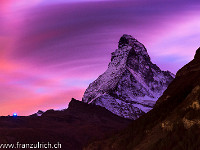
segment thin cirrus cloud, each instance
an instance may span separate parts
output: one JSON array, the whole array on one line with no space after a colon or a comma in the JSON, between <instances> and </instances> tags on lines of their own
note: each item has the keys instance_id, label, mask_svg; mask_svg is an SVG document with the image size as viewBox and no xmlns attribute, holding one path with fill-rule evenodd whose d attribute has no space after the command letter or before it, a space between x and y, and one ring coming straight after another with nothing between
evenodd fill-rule
<instances>
[{"instance_id":1,"label":"thin cirrus cloud","mask_svg":"<svg viewBox=\"0 0 200 150\"><path fill-rule=\"evenodd\" d=\"M10 114L14 111L18 111L23 115L27 115L36 111L36 109L65 108L72 96L80 100L86 87L106 69L110 59L110 53L116 49L118 40L123 33L131 34L145 45L154 63L158 64L163 69L175 72L186 63L191 60L198 46L200 24L199 12L200 2L196 0L190 2L186 0L168 0L164 1L154 0L150 1L146 0L116 0L95 0L91 1L87 0L66 1L62 0L30 0L28 3L27 0L0 0L0 19L1 23L0 36L0 49L1 53L0 60L0 82L1 95L0 103L3 107L0 115L5 115Z\"/></svg>"}]
</instances>

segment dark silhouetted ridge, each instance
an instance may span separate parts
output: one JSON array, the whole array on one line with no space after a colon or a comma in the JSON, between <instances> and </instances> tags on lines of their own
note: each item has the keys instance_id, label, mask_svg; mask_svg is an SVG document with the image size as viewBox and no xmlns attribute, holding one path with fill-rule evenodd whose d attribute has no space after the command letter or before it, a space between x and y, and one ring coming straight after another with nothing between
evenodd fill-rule
<instances>
[{"instance_id":1,"label":"dark silhouetted ridge","mask_svg":"<svg viewBox=\"0 0 200 150\"><path fill-rule=\"evenodd\" d=\"M73 98L69 104L68 108L61 111L57 111L52 109L45 112L39 111L37 113L27 117L0 117L0 143L18 143L16 142L25 143L36 143L39 141L45 143L49 142L53 144L58 143L58 142L62 145L62 149L67 150L82 150L83 146L87 145L90 142L95 140L104 138L109 135L111 135L124 128L130 123L130 120L125 119L113 114L104 108L94 105L90 105L74 99Z\"/></svg>"}]
</instances>

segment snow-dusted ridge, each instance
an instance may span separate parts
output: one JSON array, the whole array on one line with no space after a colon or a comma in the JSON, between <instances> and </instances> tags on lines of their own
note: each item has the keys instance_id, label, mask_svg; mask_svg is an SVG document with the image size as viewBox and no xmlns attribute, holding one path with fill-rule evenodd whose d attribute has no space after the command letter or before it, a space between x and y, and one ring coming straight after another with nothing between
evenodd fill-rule
<instances>
[{"instance_id":1,"label":"snow-dusted ridge","mask_svg":"<svg viewBox=\"0 0 200 150\"><path fill-rule=\"evenodd\" d=\"M151 62L150 58L144 45L139 42L134 38L130 35L124 34L120 39L118 47L111 55L111 61L108 66L108 69L93 82L89 86L86 90L83 97L82 101L86 103L92 103L104 107L114 113L125 118L135 119L152 109L157 99L161 96L163 92L167 87L169 83L173 80L174 76L171 72L167 71L161 71L159 67Z\"/></svg>"}]
</instances>

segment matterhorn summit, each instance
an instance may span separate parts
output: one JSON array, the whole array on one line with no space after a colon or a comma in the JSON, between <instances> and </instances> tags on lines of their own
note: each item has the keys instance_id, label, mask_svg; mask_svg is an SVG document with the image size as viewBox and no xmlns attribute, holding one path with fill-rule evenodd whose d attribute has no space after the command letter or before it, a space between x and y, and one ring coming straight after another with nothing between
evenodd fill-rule
<instances>
[{"instance_id":1,"label":"matterhorn summit","mask_svg":"<svg viewBox=\"0 0 200 150\"><path fill-rule=\"evenodd\" d=\"M171 72L167 71L162 71L157 65L152 63L146 49L143 44L139 42L134 38L130 35L125 34L120 38L118 48L111 55L111 61L108 66L108 69L93 82L89 86L86 90L83 97L82 101L86 103L90 103L104 107L113 113L119 116L126 118L133 119L137 119L138 117L152 109L156 101L162 94L169 84L174 78L174 76Z\"/></svg>"}]
</instances>

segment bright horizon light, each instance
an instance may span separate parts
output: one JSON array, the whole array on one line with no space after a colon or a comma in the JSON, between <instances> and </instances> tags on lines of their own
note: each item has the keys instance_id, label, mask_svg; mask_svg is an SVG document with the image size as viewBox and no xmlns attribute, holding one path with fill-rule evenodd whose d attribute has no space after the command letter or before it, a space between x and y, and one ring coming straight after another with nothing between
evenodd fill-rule
<instances>
[{"instance_id":1,"label":"bright horizon light","mask_svg":"<svg viewBox=\"0 0 200 150\"><path fill-rule=\"evenodd\" d=\"M17 117L17 113L13 113L13 117Z\"/></svg>"}]
</instances>

